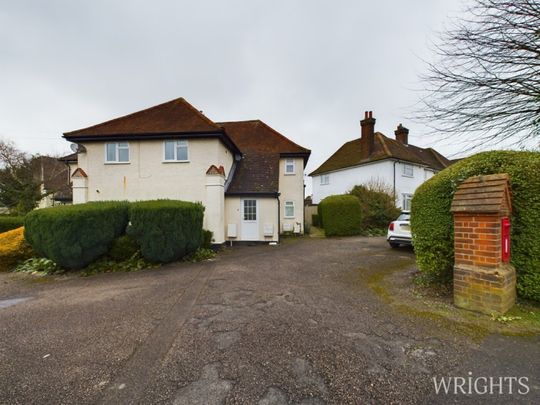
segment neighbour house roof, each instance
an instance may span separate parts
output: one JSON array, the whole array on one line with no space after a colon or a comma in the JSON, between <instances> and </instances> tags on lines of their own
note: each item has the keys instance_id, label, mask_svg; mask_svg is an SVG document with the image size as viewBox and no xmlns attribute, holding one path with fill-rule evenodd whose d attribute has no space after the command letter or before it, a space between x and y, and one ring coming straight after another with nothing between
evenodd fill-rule
<instances>
[{"instance_id":1,"label":"neighbour house roof","mask_svg":"<svg viewBox=\"0 0 540 405\"><path fill-rule=\"evenodd\" d=\"M260 120L252 120L250 121L226 122L218 123L233 140L243 153L243 158L237 162L233 178L226 191L227 195L238 194L276 194L279 189L279 157L302 157L306 163L311 151L293 142Z\"/></svg>"},{"instance_id":2,"label":"neighbour house roof","mask_svg":"<svg viewBox=\"0 0 540 405\"><path fill-rule=\"evenodd\" d=\"M320 166L308 175L313 176L328 172L360 165L385 159L395 159L423 165L436 170L441 170L450 165L450 161L432 148L423 148L408 144L406 145L394 139L389 138L379 132L376 132L373 152L368 157L363 159L361 152L362 147L360 138L348 142L343 145Z\"/></svg>"},{"instance_id":3,"label":"neighbour house roof","mask_svg":"<svg viewBox=\"0 0 540 405\"><path fill-rule=\"evenodd\" d=\"M56 160L58 160L65 163L73 163L78 161L78 155L76 152L65 156L61 157Z\"/></svg>"}]
</instances>

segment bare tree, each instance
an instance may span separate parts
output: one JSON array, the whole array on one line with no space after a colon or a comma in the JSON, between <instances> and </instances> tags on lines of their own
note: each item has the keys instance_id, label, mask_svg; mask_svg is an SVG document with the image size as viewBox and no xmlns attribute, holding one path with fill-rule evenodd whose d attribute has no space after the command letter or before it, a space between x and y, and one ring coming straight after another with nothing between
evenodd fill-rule
<instances>
[{"instance_id":1,"label":"bare tree","mask_svg":"<svg viewBox=\"0 0 540 405\"><path fill-rule=\"evenodd\" d=\"M435 46L436 61L428 64L428 73L423 77L427 92L421 103L421 108L416 117L437 132L459 134L469 147L476 147L482 144L494 144L510 140L517 144L522 144L532 139L537 140L540 133L540 0L474 0L474 4L467 9L467 17L454 22L454 26L443 34L440 43Z\"/></svg>"},{"instance_id":2,"label":"bare tree","mask_svg":"<svg viewBox=\"0 0 540 405\"><path fill-rule=\"evenodd\" d=\"M37 155L31 156L17 149L13 142L0 140L0 204L15 213L24 214L34 208L41 199L68 187L67 167L54 157Z\"/></svg>"}]
</instances>

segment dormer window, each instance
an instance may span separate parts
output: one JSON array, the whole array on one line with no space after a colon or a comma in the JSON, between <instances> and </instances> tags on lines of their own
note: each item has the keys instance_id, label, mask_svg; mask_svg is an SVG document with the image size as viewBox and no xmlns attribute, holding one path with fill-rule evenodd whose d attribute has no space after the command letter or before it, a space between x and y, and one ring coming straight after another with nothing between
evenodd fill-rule
<instances>
[{"instance_id":1,"label":"dormer window","mask_svg":"<svg viewBox=\"0 0 540 405\"><path fill-rule=\"evenodd\" d=\"M164 142L164 161L169 162L186 162L189 160L188 147L188 140L168 140Z\"/></svg>"},{"instance_id":2,"label":"dormer window","mask_svg":"<svg viewBox=\"0 0 540 405\"><path fill-rule=\"evenodd\" d=\"M114 143L106 143L106 163L129 163L129 142L116 142Z\"/></svg>"},{"instance_id":3,"label":"dormer window","mask_svg":"<svg viewBox=\"0 0 540 405\"><path fill-rule=\"evenodd\" d=\"M294 159L286 159L285 164L285 174L290 175L295 174L295 163Z\"/></svg>"}]
</instances>

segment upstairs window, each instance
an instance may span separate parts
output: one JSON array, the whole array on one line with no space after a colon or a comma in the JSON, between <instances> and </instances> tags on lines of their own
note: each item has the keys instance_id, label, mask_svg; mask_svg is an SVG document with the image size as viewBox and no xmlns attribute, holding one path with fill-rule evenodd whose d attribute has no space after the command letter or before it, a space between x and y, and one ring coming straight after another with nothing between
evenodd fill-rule
<instances>
[{"instance_id":1,"label":"upstairs window","mask_svg":"<svg viewBox=\"0 0 540 405\"><path fill-rule=\"evenodd\" d=\"M129 163L129 142L117 142L115 143L106 143L106 163Z\"/></svg>"},{"instance_id":2,"label":"upstairs window","mask_svg":"<svg viewBox=\"0 0 540 405\"><path fill-rule=\"evenodd\" d=\"M403 176L408 177L414 177L414 170L412 165L408 164L404 164L403 167Z\"/></svg>"},{"instance_id":3,"label":"upstairs window","mask_svg":"<svg viewBox=\"0 0 540 405\"><path fill-rule=\"evenodd\" d=\"M294 202L292 201L285 201L284 207L285 213L284 213L285 218L294 218L295 216Z\"/></svg>"},{"instance_id":4,"label":"upstairs window","mask_svg":"<svg viewBox=\"0 0 540 405\"><path fill-rule=\"evenodd\" d=\"M328 185L330 183L329 179L329 175L327 174L325 174L320 176L320 185Z\"/></svg>"},{"instance_id":5,"label":"upstairs window","mask_svg":"<svg viewBox=\"0 0 540 405\"><path fill-rule=\"evenodd\" d=\"M285 164L285 174L295 174L295 163L294 159L286 159Z\"/></svg>"},{"instance_id":6,"label":"upstairs window","mask_svg":"<svg viewBox=\"0 0 540 405\"><path fill-rule=\"evenodd\" d=\"M188 161L189 157L188 150L188 140L172 140L170 141L164 141L164 161L171 162L184 162Z\"/></svg>"}]
</instances>

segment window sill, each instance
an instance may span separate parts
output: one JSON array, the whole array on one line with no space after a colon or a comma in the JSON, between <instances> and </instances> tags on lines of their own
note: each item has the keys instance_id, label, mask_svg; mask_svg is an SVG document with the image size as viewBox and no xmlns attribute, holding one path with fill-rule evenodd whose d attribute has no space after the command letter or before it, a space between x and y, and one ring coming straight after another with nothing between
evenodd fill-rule
<instances>
[{"instance_id":1,"label":"window sill","mask_svg":"<svg viewBox=\"0 0 540 405\"><path fill-rule=\"evenodd\" d=\"M414 178L414 175L410 175L402 174L402 177L413 178Z\"/></svg>"},{"instance_id":2,"label":"window sill","mask_svg":"<svg viewBox=\"0 0 540 405\"><path fill-rule=\"evenodd\" d=\"M129 162L106 162L103 164L108 165L127 165L131 163L131 162L127 161Z\"/></svg>"},{"instance_id":3,"label":"window sill","mask_svg":"<svg viewBox=\"0 0 540 405\"><path fill-rule=\"evenodd\" d=\"M297 174L295 173L284 173L285 176L294 176Z\"/></svg>"},{"instance_id":4,"label":"window sill","mask_svg":"<svg viewBox=\"0 0 540 405\"><path fill-rule=\"evenodd\" d=\"M163 160L162 163L166 164L175 163L190 163L190 160Z\"/></svg>"},{"instance_id":5,"label":"window sill","mask_svg":"<svg viewBox=\"0 0 540 405\"><path fill-rule=\"evenodd\" d=\"M287 219L294 219L297 217L293 216L285 216L282 218Z\"/></svg>"}]
</instances>

